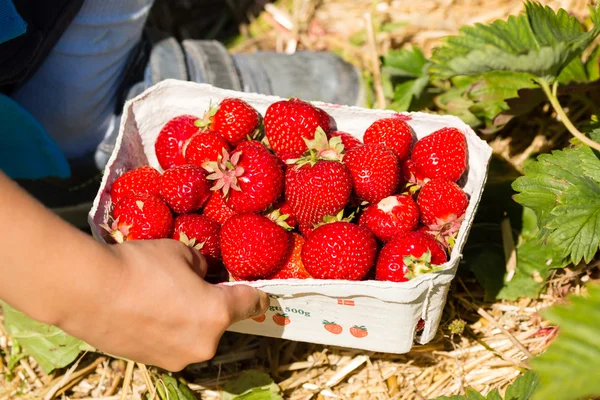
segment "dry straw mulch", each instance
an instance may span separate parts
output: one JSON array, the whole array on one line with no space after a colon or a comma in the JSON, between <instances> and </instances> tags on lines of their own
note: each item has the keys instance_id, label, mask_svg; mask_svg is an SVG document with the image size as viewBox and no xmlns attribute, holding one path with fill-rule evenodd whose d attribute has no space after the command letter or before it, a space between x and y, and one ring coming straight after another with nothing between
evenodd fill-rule
<instances>
[{"instance_id":1,"label":"dry straw mulch","mask_svg":"<svg viewBox=\"0 0 600 400\"><path fill-rule=\"evenodd\" d=\"M486 393L497 388L502 392L517 376L528 368L528 359L546 349L558 331L541 318L539 311L563 299L568 292L581 292L583 282L596 278L597 269L588 267L580 271L561 271L552 279L546 293L537 300L504 301L491 304L483 302L483 290L475 283L458 278L454 283L437 337L430 344L415 347L410 353L402 355L371 353L289 341L228 333L224 336L218 354L211 362L191 366L182 374L200 399L217 399L223 385L245 369L256 368L268 372L289 399L426 399L463 392L467 386ZM243 40L234 43L230 50L239 52L265 49L291 52L300 49L335 51L377 76L379 67L377 57L389 49L415 43L429 53L442 37L456 33L461 26L478 22L487 22L522 11L522 0L423 0L416 2L405 1L337 0L295 0L266 4L264 11L241 28ZM134 398L154 389L153 373L144 366L113 359L97 354L86 354L76 364L47 376L42 373L32 358L22 358L11 373L7 367L12 344L0 325L0 348L4 354L0 359L0 399L27 398L117 399ZM554 0L541 2L555 8L562 7L581 18L587 17L587 0ZM194 2L179 1L193 8ZM177 27L177 23L170 20L169 25Z\"/></svg>"}]
</instances>

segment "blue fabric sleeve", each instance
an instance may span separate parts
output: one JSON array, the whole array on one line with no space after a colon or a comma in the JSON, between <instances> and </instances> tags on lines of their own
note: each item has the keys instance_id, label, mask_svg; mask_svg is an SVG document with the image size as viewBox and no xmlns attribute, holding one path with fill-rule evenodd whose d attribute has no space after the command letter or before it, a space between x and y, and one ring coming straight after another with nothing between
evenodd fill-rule
<instances>
[{"instance_id":1,"label":"blue fabric sleeve","mask_svg":"<svg viewBox=\"0 0 600 400\"><path fill-rule=\"evenodd\" d=\"M21 106L7 96L0 94L0 169L12 179L38 179L48 177L66 178L70 176L70 169L67 159L37 120Z\"/></svg>"},{"instance_id":2,"label":"blue fabric sleeve","mask_svg":"<svg viewBox=\"0 0 600 400\"><path fill-rule=\"evenodd\" d=\"M26 31L27 25L15 8L12 0L0 0L0 43L6 42L19 36L23 35Z\"/></svg>"}]
</instances>

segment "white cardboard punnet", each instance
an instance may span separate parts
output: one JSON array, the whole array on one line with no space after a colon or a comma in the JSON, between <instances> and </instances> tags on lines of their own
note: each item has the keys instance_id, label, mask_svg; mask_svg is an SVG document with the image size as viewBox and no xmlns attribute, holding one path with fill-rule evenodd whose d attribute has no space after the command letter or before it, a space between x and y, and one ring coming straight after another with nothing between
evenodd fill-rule
<instances>
[{"instance_id":1,"label":"white cardboard punnet","mask_svg":"<svg viewBox=\"0 0 600 400\"><path fill-rule=\"evenodd\" d=\"M392 111L343 106L314 102L335 118L339 130L350 133L360 139L367 127L377 119L394 116L407 119L419 139L447 125L457 128L465 134L468 146L468 170L460 184L470 196L470 202L450 258L441 271L425 275L404 283L369 281L352 282L329 280L280 280L244 282L268 292L271 299L270 309L263 318L245 320L230 327L231 331L368 350L392 353L407 353L416 341L421 344L428 343L434 336L439 324L451 281L455 275L470 228L486 181L491 149L472 129L458 118L417 112L399 114ZM106 167L102 183L88 218L94 237L100 241L104 241L101 224L106 222L112 207L109 192L112 182L127 170L148 164L160 170L154 150L154 142L162 126L171 118L181 114L202 115L209 106L227 97L238 97L248 102L263 115L270 104L281 99L277 97L219 89L210 85L174 80L164 80L125 104L116 147ZM341 326L342 333L333 333L326 329L325 321ZM417 326L422 318L425 324L417 337Z\"/></svg>"}]
</instances>

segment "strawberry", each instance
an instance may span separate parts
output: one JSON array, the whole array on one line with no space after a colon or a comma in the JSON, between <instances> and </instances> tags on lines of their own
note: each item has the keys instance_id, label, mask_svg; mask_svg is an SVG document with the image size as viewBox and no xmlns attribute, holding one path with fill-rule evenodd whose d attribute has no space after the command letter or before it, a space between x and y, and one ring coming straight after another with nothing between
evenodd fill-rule
<instances>
[{"instance_id":1,"label":"strawberry","mask_svg":"<svg viewBox=\"0 0 600 400\"><path fill-rule=\"evenodd\" d=\"M441 244L428 234L421 232L408 232L397 236L385 245L381 250L378 257L376 265L376 279L382 281L403 282L426 273L436 271L435 266L443 264L447 261L447 256L445 251Z\"/></svg>"},{"instance_id":2,"label":"strawberry","mask_svg":"<svg viewBox=\"0 0 600 400\"><path fill-rule=\"evenodd\" d=\"M226 205L222 194L219 190L211 194L203 209L203 214L221 225L222 225L232 216L238 214Z\"/></svg>"},{"instance_id":3,"label":"strawberry","mask_svg":"<svg viewBox=\"0 0 600 400\"><path fill-rule=\"evenodd\" d=\"M200 130L195 124L199 117L191 115L181 115L171 119L164 125L159 133L155 142L155 152L159 163L163 170L179 165L185 164L186 162L183 152L185 144L192 136Z\"/></svg>"},{"instance_id":4,"label":"strawberry","mask_svg":"<svg viewBox=\"0 0 600 400\"><path fill-rule=\"evenodd\" d=\"M145 193L160 196L160 188L159 184L160 180L160 172L151 166L146 165L126 172L113 182L110 193L112 202L115 204L128 195L133 193L136 194L140 194Z\"/></svg>"},{"instance_id":5,"label":"strawberry","mask_svg":"<svg viewBox=\"0 0 600 400\"><path fill-rule=\"evenodd\" d=\"M346 221L337 221L319 226L309 235L302 249L301 256L305 268L312 277L318 279L344 279L356 281L363 279L374 263L377 250L377 244L374 236L368 229Z\"/></svg>"},{"instance_id":6,"label":"strawberry","mask_svg":"<svg viewBox=\"0 0 600 400\"><path fill-rule=\"evenodd\" d=\"M280 326L284 326L289 324L292 321L288 318L290 317L286 314L279 313L275 315L274 314L272 318L275 323L276 324Z\"/></svg>"},{"instance_id":7,"label":"strawberry","mask_svg":"<svg viewBox=\"0 0 600 400\"><path fill-rule=\"evenodd\" d=\"M284 266L276 273L267 279L304 279L311 278L311 275L305 269L301 259L301 251L304 244L305 240L302 236L296 233L292 233L293 243L293 249Z\"/></svg>"},{"instance_id":8,"label":"strawberry","mask_svg":"<svg viewBox=\"0 0 600 400\"><path fill-rule=\"evenodd\" d=\"M295 161L295 165L289 165L285 177L285 195L286 201L304 232L315 224L320 223L325 216L338 214L348 204L352 190L352 178L349 170L340 160L343 147L340 138L332 138L328 143L325 132L319 129L314 140L306 140L311 150L304 156Z\"/></svg>"},{"instance_id":9,"label":"strawberry","mask_svg":"<svg viewBox=\"0 0 600 400\"><path fill-rule=\"evenodd\" d=\"M226 205L237 213L256 213L264 211L278 200L283 191L284 177L280 162L269 150L257 141L245 141L235 148L231 155L225 150L216 163L209 163L207 169L210 173L208 179L216 181L211 190L222 191L224 196Z\"/></svg>"},{"instance_id":10,"label":"strawberry","mask_svg":"<svg viewBox=\"0 0 600 400\"><path fill-rule=\"evenodd\" d=\"M279 210L280 215L287 215L285 222L292 228L296 228L298 225L298 220L293 214L292 210L288 203L286 202L284 196L273 205L273 209Z\"/></svg>"},{"instance_id":11,"label":"strawberry","mask_svg":"<svg viewBox=\"0 0 600 400\"><path fill-rule=\"evenodd\" d=\"M354 148L346 153L343 159L344 163L351 172L354 191L359 198L370 203L376 203L386 197L390 196L395 192L401 175L399 160L391 150L380 144L366 144Z\"/></svg>"},{"instance_id":12,"label":"strawberry","mask_svg":"<svg viewBox=\"0 0 600 400\"><path fill-rule=\"evenodd\" d=\"M122 243L123 241L168 238L172 230L173 220L171 211L160 197L150 194L140 194L132 193L119 201L115 206L113 212L113 223L109 226L103 223L102 227L107 230L117 243Z\"/></svg>"},{"instance_id":13,"label":"strawberry","mask_svg":"<svg viewBox=\"0 0 600 400\"><path fill-rule=\"evenodd\" d=\"M467 163L467 146L464 134L456 128L448 127L438 130L418 140L414 146L411 158L415 165L416 171L429 179L438 178L443 178L456 182L462 176L466 169Z\"/></svg>"},{"instance_id":14,"label":"strawberry","mask_svg":"<svg viewBox=\"0 0 600 400\"><path fill-rule=\"evenodd\" d=\"M409 157L410 150L415 137L411 127L405 120L393 117L380 119L372 123L365 131L363 138L364 144L382 144L392 150L399 160L403 160Z\"/></svg>"},{"instance_id":15,"label":"strawberry","mask_svg":"<svg viewBox=\"0 0 600 400\"><path fill-rule=\"evenodd\" d=\"M429 179L422 173L416 169L415 164L413 160L409 158L405 160L401 163L401 168L403 176L404 182L411 188L412 192L419 190L422 185L426 183Z\"/></svg>"},{"instance_id":16,"label":"strawberry","mask_svg":"<svg viewBox=\"0 0 600 400\"><path fill-rule=\"evenodd\" d=\"M230 147L227 141L223 137L216 133L203 131L195 134L189 141L185 148L185 158L187 163L205 167L208 162L216 162L224 149L230 152Z\"/></svg>"},{"instance_id":17,"label":"strawberry","mask_svg":"<svg viewBox=\"0 0 600 400\"><path fill-rule=\"evenodd\" d=\"M219 232L221 227L218 223L205 216L196 214L186 214L177 216L174 220L172 238L183 242L197 249L206 257L209 267L215 268L218 264L221 258Z\"/></svg>"},{"instance_id":18,"label":"strawberry","mask_svg":"<svg viewBox=\"0 0 600 400\"><path fill-rule=\"evenodd\" d=\"M394 237L401 233L414 230L418 226L420 216L417 204L410 195L402 194L387 197L375 204L372 204L366 207L359 220L359 224L366 227L372 231L377 238L384 242L388 242Z\"/></svg>"},{"instance_id":19,"label":"strawberry","mask_svg":"<svg viewBox=\"0 0 600 400\"><path fill-rule=\"evenodd\" d=\"M445 243L446 238L451 238L449 244L453 243L452 239L454 238L460 227L469 202L468 197L464 191L455 183L451 181L443 179L432 179L421 188L418 196L417 201L421 214L421 222L426 225L433 234L441 235L442 243Z\"/></svg>"},{"instance_id":20,"label":"strawberry","mask_svg":"<svg viewBox=\"0 0 600 400\"><path fill-rule=\"evenodd\" d=\"M201 167L193 165L187 164L186 165L176 166L165 171L161 177L160 184L161 195L165 200L169 206L175 213L182 214L193 212L199 209L206 201L210 195L210 184L207 179L206 173Z\"/></svg>"},{"instance_id":21,"label":"strawberry","mask_svg":"<svg viewBox=\"0 0 600 400\"><path fill-rule=\"evenodd\" d=\"M293 99L287 100L283 100L273 103L267 108L264 119L265 134L271 148L278 154L282 152L289 152L299 156L307 150L307 145L303 139L313 139L317 128L321 127L325 132L329 132L330 128L330 118L325 118L324 111L303 100Z\"/></svg>"},{"instance_id":22,"label":"strawberry","mask_svg":"<svg viewBox=\"0 0 600 400\"><path fill-rule=\"evenodd\" d=\"M340 137L344 146L345 151L348 151L354 148L363 144L359 139L348 133L341 131L333 131L335 132L331 132L328 136L329 138L336 137Z\"/></svg>"},{"instance_id":23,"label":"strawberry","mask_svg":"<svg viewBox=\"0 0 600 400\"><path fill-rule=\"evenodd\" d=\"M221 229L220 235L222 258L226 268L236 279L245 280L265 279L277 272L287 260L291 250L291 234L267 217L259 214L242 214L233 216L227 220Z\"/></svg>"},{"instance_id":24,"label":"strawberry","mask_svg":"<svg viewBox=\"0 0 600 400\"><path fill-rule=\"evenodd\" d=\"M237 98L224 98L217 106L211 107L203 119L197 122L197 126L205 128L207 127L212 131L217 133L222 136L231 146L236 146L242 142L249 139L255 139L260 131L261 117L257 110L253 108L249 103Z\"/></svg>"},{"instance_id":25,"label":"strawberry","mask_svg":"<svg viewBox=\"0 0 600 400\"><path fill-rule=\"evenodd\" d=\"M343 330L342 326L339 325L334 322L332 322L324 320L323 323L325 329L329 332L335 334L340 334Z\"/></svg>"},{"instance_id":26,"label":"strawberry","mask_svg":"<svg viewBox=\"0 0 600 400\"><path fill-rule=\"evenodd\" d=\"M367 328L364 326L362 326L355 325L350 328L350 331L351 335L357 338L363 338L367 336L368 334Z\"/></svg>"}]
</instances>

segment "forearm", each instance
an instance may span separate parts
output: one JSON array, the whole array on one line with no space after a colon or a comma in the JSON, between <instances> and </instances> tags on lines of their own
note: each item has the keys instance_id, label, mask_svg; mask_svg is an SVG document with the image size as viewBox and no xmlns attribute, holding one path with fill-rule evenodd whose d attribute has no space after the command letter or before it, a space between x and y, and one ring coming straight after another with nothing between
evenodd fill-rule
<instances>
[{"instance_id":1,"label":"forearm","mask_svg":"<svg viewBox=\"0 0 600 400\"><path fill-rule=\"evenodd\" d=\"M119 280L119 269L113 253L105 246L60 219L28 195L0 171L0 250L2 257L0 264L0 298L39 321L59 326L63 320L74 313L93 313L111 294Z\"/></svg>"}]
</instances>

